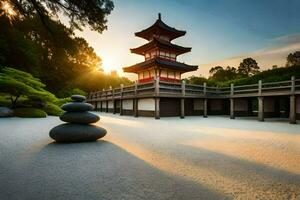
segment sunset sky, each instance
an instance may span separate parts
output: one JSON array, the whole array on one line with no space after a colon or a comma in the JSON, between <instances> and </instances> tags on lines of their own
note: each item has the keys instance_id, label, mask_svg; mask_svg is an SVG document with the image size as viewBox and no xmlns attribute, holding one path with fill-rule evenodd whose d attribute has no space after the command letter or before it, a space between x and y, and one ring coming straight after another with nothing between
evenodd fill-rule
<instances>
[{"instance_id":1,"label":"sunset sky","mask_svg":"<svg viewBox=\"0 0 300 200\"><path fill-rule=\"evenodd\" d=\"M154 23L159 12L162 14L162 20L172 27L187 31L186 35L173 41L173 43L188 47L192 47L192 51L178 58L179 61L194 65L199 65L199 70L191 74L207 76L210 68L216 65L226 66L228 65L237 67L242 59L250 56L256 59L261 68L268 68L275 64L279 66L284 65L286 56L290 53L300 49L300 1L298 0L225 0L183 0L179 1L171 0L151 0L147 1L129 0L114 0L115 7L112 13L108 18L108 29L101 34L91 31L87 28L82 32L75 32L79 35L85 38L103 60L103 66L105 71L116 70L123 76L122 67L127 66L143 61L143 57L137 55L131 54L129 49L146 43L146 40L135 37L133 33L146 28Z\"/></svg>"}]
</instances>

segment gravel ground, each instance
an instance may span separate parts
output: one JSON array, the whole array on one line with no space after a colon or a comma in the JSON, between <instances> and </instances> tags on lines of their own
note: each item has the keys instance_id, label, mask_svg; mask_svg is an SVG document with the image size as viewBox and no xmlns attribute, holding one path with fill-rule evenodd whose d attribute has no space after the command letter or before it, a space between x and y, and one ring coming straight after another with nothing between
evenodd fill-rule
<instances>
[{"instance_id":1,"label":"gravel ground","mask_svg":"<svg viewBox=\"0 0 300 200\"><path fill-rule=\"evenodd\" d=\"M98 113L102 117L98 125L107 129L108 133L103 139L92 143L70 144L56 144L48 137L48 133L51 128L61 123L57 117L50 117L43 119L35 119L5 118L0 119L0 199L6 200L19 199L49 199L53 200L60 199L108 199L117 200L126 199L130 200L149 199L300 199L300 125L291 125L284 121L278 121L258 122L254 119L239 118L232 121L226 117L188 117L184 119L174 118L164 118L157 120L142 117L136 118L103 113Z\"/></svg>"}]
</instances>

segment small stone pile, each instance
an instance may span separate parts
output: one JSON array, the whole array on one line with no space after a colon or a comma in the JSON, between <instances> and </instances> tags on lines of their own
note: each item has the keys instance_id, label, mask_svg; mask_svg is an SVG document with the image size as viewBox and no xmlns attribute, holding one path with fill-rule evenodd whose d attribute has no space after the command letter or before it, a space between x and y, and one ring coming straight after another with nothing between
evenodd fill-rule
<instances>
[{"instance_id":1,"label":"small stone pile","mask_svg":"<svg viewBox=\"0 0 300 200\"><path fill-rule=\"evenodd\" d=\"M100 120L99 116L89 112L93 110L94 106L88 103L85 103L86 97L79 95L71 95L72 102L64 104L61 108L66 112L60 116L61 121L68 122L57 126L52 129L49 134L51 138L58 142L64 143L83 142L95 141L100 138L104 137L106 134L106 130L100 127L90 124L96 122Z\"/></svg>"}]
</instances>

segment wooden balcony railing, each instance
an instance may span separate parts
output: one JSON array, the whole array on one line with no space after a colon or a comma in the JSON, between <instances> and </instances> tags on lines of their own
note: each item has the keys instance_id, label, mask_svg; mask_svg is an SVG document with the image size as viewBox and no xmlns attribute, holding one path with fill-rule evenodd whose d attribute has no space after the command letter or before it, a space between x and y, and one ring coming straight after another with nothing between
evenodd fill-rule
<instances>
[{"instance_id":1,"label":"wooden balcony railing","mask_svg":"<svg viewBox=\"0 0 300 200\"><path fill-rule=\"evenodd\" d=\"M300 79L296 79L292 76L291 80L275 82L264 83L260 81L256 84L245 85L235 86L232 83L230 87L208 87L205 82L203 85L199 85L185 84L185 80L180 83L172 83L156 79L149 82L143 83L135 83L134 85L124 86L122 85L118 88L111 89L100 91L90 93L87 100L88 102L108 100L117 99L136 98L143 97L156 97L199 98L232 98L245 97L266 96L287 95L300 94Z\"/></svg>"}]
</instances>

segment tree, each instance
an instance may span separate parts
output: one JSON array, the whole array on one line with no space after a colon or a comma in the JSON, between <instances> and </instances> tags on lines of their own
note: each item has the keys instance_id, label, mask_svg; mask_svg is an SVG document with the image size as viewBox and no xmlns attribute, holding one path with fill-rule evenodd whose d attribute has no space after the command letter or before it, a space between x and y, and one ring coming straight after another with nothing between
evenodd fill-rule
<instances>
[{"instance_id":1,"label":"tree","mask_svg":"<svg viewBox=\"0 0 300 200\"><path fill-rule=\"evenodd\" d=\"M238 75L236 68L228 66L224 69L224 68L220 66L216 66L216 67L211 68L209 72L210 74L210 79L217 82L223 82L235 79Z\"/></svg>"},{"instance_id":2,"label":"tree","mask_svg":"<svg viewBox=\"0 0 300 200\"><path fill-rule=\"evenodd\" d=\"M190 78L185 79L187 84L202 85L204 84L202 83L206 83L208 80L200 75L199 77L192 75L194 76L188 77Z\"/></svg>"},{"instance_id":3,"label":"tree","mask_svg":"<svg viewBox=\"0 0 300 200\"><path fill-rule=\"evenodd\" d=\"M257 63L253 58L247 58L243 60L240 64L238 68L238 72L242 75L247 77L250 76L254 75L258 73L260 68Z\"/></svg>"},{"instance_id":4,"label":"tree","mask_svg":"<svg viewBox=\"0 0 300 200\"><path fill-rule=\"evenodd\" d=\"M51 93L47 91L43 88L46 86L42 83L41 83L39 79L35 78L30 74L22 71L11 68L6 67L1 69L0 74L0 93L11 96L10 97L12 109L16 107L17 100L22 96L26 97L31 100L35 101L48 102L46 101L52 102L57 100L55 96Z\"/></svg>"},{"instance_id":5,"label":"tree","mask_svg":"<svg viewBox=\"0 0 300 200\"><path fill-rule=\"evenodd\" d=\"M12 8L15 13L16 17L20 19L25 18L29 19L30 18L38 16L43 25L51 32L51 26L49 26L49 19L57 18L58 14L62 13L69 18L69 22L72 28L75 28L81 30L83 27L88 25L91 29L99 32L100 33L108 27L106 25L107 21L106 16L110 14L114 6L113 2L110 0L4 0L8 6Z\"/></svg>"},{"instance_id":6,"label":"tree","mask_svg":"<svg viewBox=\"0 0 300 200\"><path fill-rule=\"evenodd\" d=\"M286 66L288 67L293 66L300 65L300 51L295 51L297 52L291 53L287 56L287 61Z\"/></svg>"},{"instance_id":7,"label":"tree","mask_svg":"<svg viewBox=\"0 0 300 200\"><path fill-rule=\"evenodd\" d=\"M223 70L223 67L219 66L214 66L216 67L212 67L209 71L210 74L212 75L216 73L218 71Z\"/></svg>"},{"instance_id":8,"label":"tree","mask_svg":"<svg viewBox=\"0 0 300 200\"><path fill-rule=\"evenodd\" d=\"M1 29L0 34L0 66L5 66L15 68L32 74L36 77L40 78L43 83L45 83L48 90L57 94L66 89L80 87L77 85L83 85L83 83L79 83L78 79L80 77L98 70L101 64L101 60L94 51L83 38L75 37L73 31L57 21L51 21L52 35L48 32L37 18L26 19L14 22L14 26L11 26L7 18L0 16L0 25Z\"/></svg>"}]
</instances>

